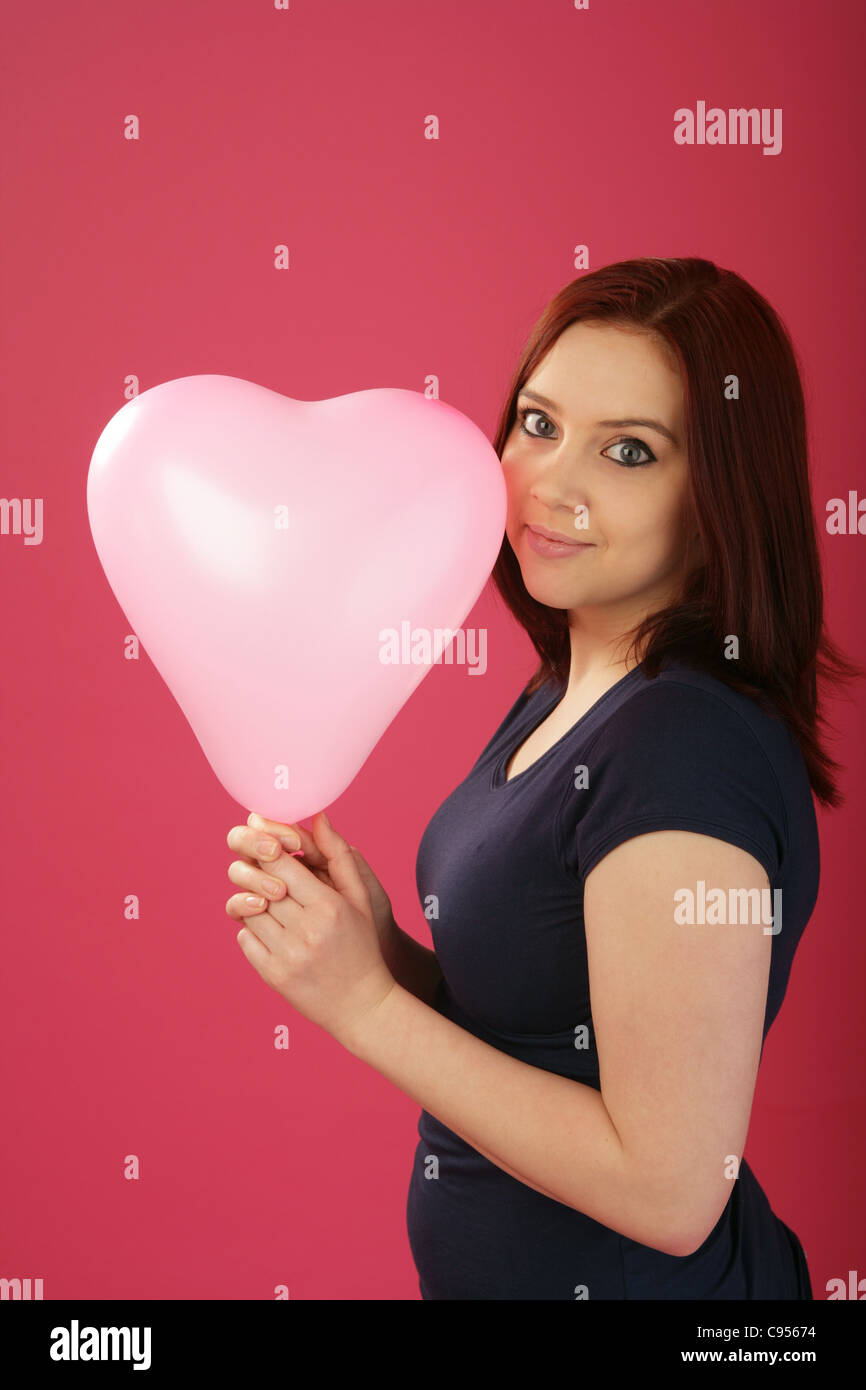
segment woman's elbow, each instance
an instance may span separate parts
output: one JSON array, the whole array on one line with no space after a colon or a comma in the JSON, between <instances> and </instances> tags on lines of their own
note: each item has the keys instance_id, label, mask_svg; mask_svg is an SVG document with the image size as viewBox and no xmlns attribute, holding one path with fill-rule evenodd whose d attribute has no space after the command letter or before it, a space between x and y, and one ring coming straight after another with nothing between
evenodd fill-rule
<instances>
[{"instance_id":1,"label":"woman's elbow","mask_svg":"<svg viewBox=\"0 0 866 1390\"><path fill-rule=\"evenodd\" d=\"M663 1183L664 1190L660 1192L657 1174L650 1191L645 1193L645 1211L652 1210L655 1216L651 1224L652 1233L645 1243L665 1254L678 1258L684 1258L694 1254L704 1244L715 1229L724 1211L730 1196L730 1183L722 1190L714 1183L712 1191L696 1194L692 1174L688 1180L681 1173Z\"/></svg>"},{"instance_id":2,"label":"woman's elbow","mask_svg":"<svg viewBox=\"0 0 866 1390\"><path fill-rule=\"evenodd\" d=\"M682 1258L695 1254L709 1238L718 1224L727 1205L728 1192L725 1200L721 1207L716 1203L711 1209L703 1208L699 1215L680 1213L678 1220L670 1222L664 1234L664 1252L675 1257Z\"/></svg>"}]
</instances>

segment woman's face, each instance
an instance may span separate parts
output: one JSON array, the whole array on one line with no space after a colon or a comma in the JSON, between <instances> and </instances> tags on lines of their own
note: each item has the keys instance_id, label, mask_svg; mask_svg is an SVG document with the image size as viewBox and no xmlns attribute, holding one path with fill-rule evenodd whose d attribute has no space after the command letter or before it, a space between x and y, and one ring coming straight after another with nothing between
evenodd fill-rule
<instances>
[{"instance_id":1,"label":"woman's face","mask_svg":"<svg viewBox=\"0 0 866 1390\"><path fill-rule=\"evenodd\" d=\"M666 346L646 335L604 323L581 321L565 329L517 397L517 418L501 455L508 496L506 534L518 560L527 591L540 603L566 611L603 605L613 624L625 628L673 597L680 579L687 524L695 534L697 525L687 517L687 462L684 444L682 380ZM538 553L531 537L535 525L577 543L560 555Z\"/></svg>"}]
</instances>

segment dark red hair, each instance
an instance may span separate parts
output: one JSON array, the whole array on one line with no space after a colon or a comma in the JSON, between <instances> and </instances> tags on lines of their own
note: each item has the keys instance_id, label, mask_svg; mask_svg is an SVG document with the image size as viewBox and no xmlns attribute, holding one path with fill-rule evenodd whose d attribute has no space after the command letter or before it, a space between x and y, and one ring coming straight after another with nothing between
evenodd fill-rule
<instances>
[{"instance_id":1,"label":"dark red hair","mask_svg":"<svg viewBox=\"0 0 866 1390\"><path fill-rule=\"evenodd\" d=\"M649 331L672 348L683 382L690 497L703 545L703 563L692 569L677 602L648 616L636 631L630 651L641 654L648 677L655 676L665 659L680 659L709 673L784 717L799 743L816 798L832 807L843 802L835 780L839 769L823 745L818 679L836 687L863 674L830 639L824 626L822 578L810 486L804 399L797 357L785 327L768 302L738 275L701 258L641 258L607 265L569 283L552 299L533 328L513 378L493 444L500 459L514 423L519 392L566 326L584 318ZM525 690L530 693L547 680L566 686L572 661L567 612L538 603L526 590L514 551L506 535L492 573L495 586L539 653L540 663ZM739 659L726 660L723 646L729 633L739 637ZM733 375L739 382L739 399L726 399L724 384Z\"/></svg>"}]
</instances>

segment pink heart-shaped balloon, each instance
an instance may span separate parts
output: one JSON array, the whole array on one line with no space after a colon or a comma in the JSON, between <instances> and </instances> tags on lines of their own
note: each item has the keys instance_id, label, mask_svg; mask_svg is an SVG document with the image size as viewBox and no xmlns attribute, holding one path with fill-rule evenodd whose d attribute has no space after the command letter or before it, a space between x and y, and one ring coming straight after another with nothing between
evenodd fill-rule
<instances>
[{"instance_id":1,"label":"pink heart-shaped balloon","mask_svg":"<svg viewBox=\"0 0 866 1390\"><path fill-rule=\"evenodd\" d=\"M320 401L297 401L240 378L199 374L162 383L128 402L109 420L93 451L87 483L87 507L95 546L113 592L135 632L174 695L220 782L241 805L280 822L298 821L331 804L348 786L389 724L432 665L449 633L458 630L490 576L505 531L506 493L500 461L477 425L449 405L404 389L373 389Z\"/></svg>"}]
</instances>

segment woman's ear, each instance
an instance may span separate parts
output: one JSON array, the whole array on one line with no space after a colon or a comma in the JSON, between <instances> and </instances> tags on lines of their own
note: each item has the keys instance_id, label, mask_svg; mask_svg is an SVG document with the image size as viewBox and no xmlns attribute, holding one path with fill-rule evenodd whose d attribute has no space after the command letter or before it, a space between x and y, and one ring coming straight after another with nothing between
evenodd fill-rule
<instances>
[{"instance_id":1,"label":"woman's ear","mask_svg":"<svg viewBox=\"0 0 866 1390\"><path fill-rule=\"evenodd\" d=\"M687 537L686 553L684 561L690 575L704 565L706 557L700 531L693 517L690 522Z\"/></svg>"}]
</instances>

